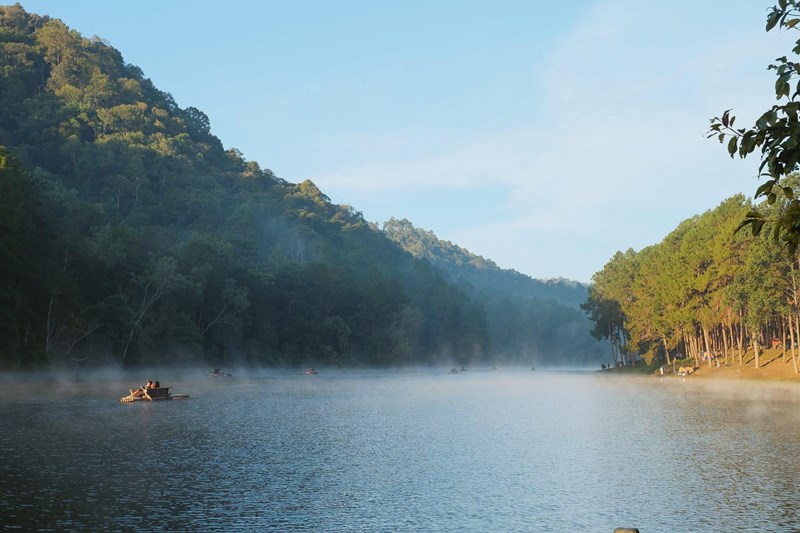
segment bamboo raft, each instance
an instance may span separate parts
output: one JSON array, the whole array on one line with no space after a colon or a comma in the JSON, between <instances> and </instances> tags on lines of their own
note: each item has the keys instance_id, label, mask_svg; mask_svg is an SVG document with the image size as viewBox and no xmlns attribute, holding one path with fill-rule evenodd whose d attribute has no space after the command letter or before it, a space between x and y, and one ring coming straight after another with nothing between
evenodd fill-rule
<instances>
[{"instance_id":1,"label":"bamboo raft","mask_svg":"<svg viewBox=\"0 0 800 533\"><path fill-rule=\"evenodd\" d=\"M189 398L189 394L172 394L169 392L170 388L168 387L152 388L148 389L144 387L140 387L139 389L129 389L130 394L119 399L121 403L129 403L139 401L176 400Z\"/></svg>"}]
</instances>

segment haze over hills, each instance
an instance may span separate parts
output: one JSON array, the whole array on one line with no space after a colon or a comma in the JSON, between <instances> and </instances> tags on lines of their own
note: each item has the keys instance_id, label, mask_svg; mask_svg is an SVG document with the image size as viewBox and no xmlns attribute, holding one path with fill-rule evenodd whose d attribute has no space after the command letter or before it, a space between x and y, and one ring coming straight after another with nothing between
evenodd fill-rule
<instances>
[{"instance_id":1,"label":"haze over hills","mask_svg":"<svg viewBox=\"0 0 800 533\"><path fill-rule=\"evenodd\" d=\"M83 363L149 364L154 362L233 363L260 365L330 365L485 364L496 362L571 364L599 361L599 344L590 337L587 319L574 309L586 287L558 282L540 282L511 271L502 271L460 249L449 259L409 254L351 206L335 205L310 181L290 184L213 136L207 115L193 107L181 108L168 93L156 88L139 67L124 63L121 53L98 38L87 39L58 20L26 12L19 4L0 8L0 216L0 277L9 281L0 292L0 341L9 348L0 355L3 367ZM429 250L445 250L441 242Z\"/></svg>"},{"instance_id":2,"label":"haze over hills","mask_svg":"<svg viewBox=\"0 0 800 533\"><path fill-rule=\"evenodd\" d=\"M469 284L480 290L489 290L502 292L522 298L554 301L578 309L580 304L587 300L587 286L579 282L561 278L544 280L535 279L514 270L500 268L491 260L473 254L456 244L438 239L434 233L414 226L410 221L392 219L383 224L383 229L390 238L414 256L428 261L439 268L453 281L459 284Z\"/></svg>"},{"instance_id":3,"label":"haze over hills","mask_svg":"<svg viewBox=\"0 0 800 533\"><path fill-rule=\"evenodd\" d=\"M512 270L501 269L492 261L476 255L448 241L439 240L433 232L414 227L410 221L391 219L384 224L383 229L387 236L416 257L428 261L449 280L486 308L490 330L496 332L493 345L498 359L508 360L508 354L526 353L537 354L532 358L551 364L580 364L588 359L580 355L589 353L598 356L599 345L594 341L587 341L587 334L594 326L579 307L587 298L587 286L566 280L536 280ZM557 360L551 360L546 354L561 353L566 349L572 356L560 355Z\"/></svg>"}]
</instances>

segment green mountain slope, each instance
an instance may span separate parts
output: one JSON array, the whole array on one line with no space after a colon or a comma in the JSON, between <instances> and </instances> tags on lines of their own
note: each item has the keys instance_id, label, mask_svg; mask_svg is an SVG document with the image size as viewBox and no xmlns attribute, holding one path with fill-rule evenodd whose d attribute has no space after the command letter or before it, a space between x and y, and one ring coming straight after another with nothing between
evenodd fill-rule
<instances>
[{"instance_id":1,"label":"green mountain slope","mask_svg":"<svg viewBox=\"0 0 800 533\"><path fill-rule=\"evenodd\" d=\"M169 94L156 88L137 66L125 64L120 53L99 39L86 39L57 20L28 13L17 5L0 8L0 193L0 343L0 366L9 367L80 362L142 364L180 361L280 365L385 365L441 363L476 364L494 361L496 332L484 300L454 283L428 262L408 254L349 206L334 205L312 182L288 183L215 138L206 114L192 107L181 108ZM526 336L511 332L509 341L520 345L513 357L528 358L531 349ZM521 313L513 318L523 323L530 318Z\"/></svg>"}]
</instances>

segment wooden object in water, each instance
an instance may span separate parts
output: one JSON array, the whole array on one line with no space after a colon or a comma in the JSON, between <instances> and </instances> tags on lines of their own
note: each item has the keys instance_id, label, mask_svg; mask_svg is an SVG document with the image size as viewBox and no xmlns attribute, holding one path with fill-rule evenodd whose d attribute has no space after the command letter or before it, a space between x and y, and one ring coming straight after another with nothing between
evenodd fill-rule
<instances>
[{"instance_id":1,"label":"wooden object in water","mask_svg":"<svg viewBox=\"0 0 800 533\"><path fill-rule=\"evenodd\" d=\"M132 390L130 395L120 398L120 402L127 403L138 401L151 401L166 400L185 399L189 397L188 394L180 394L174 395L170 393L170 387L162 387L147 389L141 388L136 390Z\"/></svg>"}]
</instances>

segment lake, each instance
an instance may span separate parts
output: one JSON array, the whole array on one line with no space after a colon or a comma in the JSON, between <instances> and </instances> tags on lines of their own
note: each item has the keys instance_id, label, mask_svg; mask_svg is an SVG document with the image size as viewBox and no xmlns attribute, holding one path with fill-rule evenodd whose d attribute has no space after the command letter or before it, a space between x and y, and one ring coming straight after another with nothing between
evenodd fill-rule
<instances>
[{"instance_id":1,"label":"lake","mask_svg":"<svg viewBox=\"0 0 800 533\"><path fill-rule=\"evenodd\" d=\"M724 382L674 378L622 378L587 372L536 372L504 369L448 375L442 370L349 372L324 369L315 377L282 371L222 378L162 371L157 375L101 378L80 390L67 384L23 386L5 382L0 397L0 443L3 453L0 493L0 523L4 530L183 531L454 531L613 532L615 527L639 527L642 533L689 531L800 531L800 465L796 450L800 415L800 385L784 383ZM118 398L150 377L192 397L186 400L121 404Z\"/></svg>"}]
</instances>

